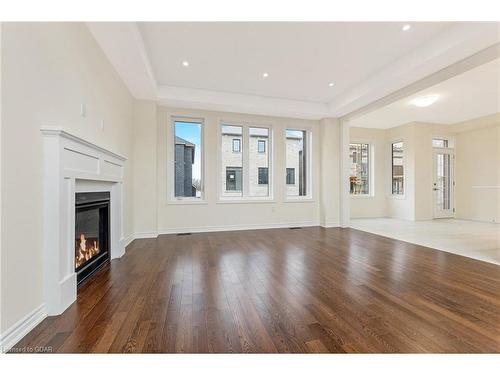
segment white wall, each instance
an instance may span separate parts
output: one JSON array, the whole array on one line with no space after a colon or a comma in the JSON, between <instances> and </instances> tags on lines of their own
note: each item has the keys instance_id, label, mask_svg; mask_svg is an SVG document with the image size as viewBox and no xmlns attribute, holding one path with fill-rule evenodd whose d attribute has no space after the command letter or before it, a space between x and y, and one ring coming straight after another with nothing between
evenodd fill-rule
<instances>
[{"instance_id":1,"label":"white wall","mask_svg":"<svg viewBox=\"0 0 500 375\"><path fill-rule=\"evenodd\" d=\"M341 150L340 146L341 128L340 120L333 118L328 118L320 121L320 166L321 176L320 181L321 185L320 190L320 223L324 226L338 226L340 223L340 196L341 198L340 185Z\"/></svg>"},{"instance_id":2,"label":"white wall","mask_svg":"<svg viewBox=\"0 0 500 375\"><path fill-rule=\"evenodd\" d=\"M42 143L41 126L58 126L82 138L130 158L132 154L133 99L84 25L80 23L5 23L2 27L2 99L2 143L1 147L2 177L1 266L1 329L2 333L42 304L42 248L43 230ZM124 236L130 235L132 231L131 167L128 161L125 169L124 196ZM87 118L82 118L80 114L81 103L87 103ZM101 130L101 120L104 120L104 130Z\"/></svg>"},{"instance_id":3,"label":"white wall","mask_svg":"<svg viewBox=\"0 0 500 375\"><path fill-rule=\"evenodd\" d=\"M408 220L414 220L415 216L415 123L410 123L394 128L388 129L386 135L386 162L389 166L386 170L387 196L387 215L390 217ZM392 195L390 190L391 178L391 142L404 141L403 150L404 180L404 195Z\"/></svg>"},{"instance_id":4,"label":"white wall","mask_svg":"<svg viewBox=\"0 0 500 375\"><path fill-rule=\"evenodd\" d=\"M133 223L134 233L140 236L144 237L155 236L157 229L157 142L157 107L154 102L148 101L136 100L134 107L133 148L132 158L134 167L133 176Z\"/></svg>"},{"instance_id":5,"label":"white wall","mask_svg":"<svg viewBox=\"0 0 500 375\"><path fill-rule=\"evenodd\" d=\"M456 197L456 218L467 219L489 222L500 222L500 113L460 124L459 127L464 129L455 136L456 146L456 187L455 191Z\"/></svg>"},{"instance_id":6,"label":"white wall","mask_svg":"<svg viewBox=\"0 0 500 375\"><path fill-rule=\"evenodd\" d=\"M351 218L373 218L386 216L386 199L388 195L388 186L386 177L388 164L387 159L387 152L386 131L381 129L372 129L368 128L352 127L350 130L350 142L356 143L358 142L370 144L371 151L370 156L371 160L370 167L370 181L372 185L370 196L358 196L352 195L350 199L350 208Z\"/></svg>"}]
</instances>

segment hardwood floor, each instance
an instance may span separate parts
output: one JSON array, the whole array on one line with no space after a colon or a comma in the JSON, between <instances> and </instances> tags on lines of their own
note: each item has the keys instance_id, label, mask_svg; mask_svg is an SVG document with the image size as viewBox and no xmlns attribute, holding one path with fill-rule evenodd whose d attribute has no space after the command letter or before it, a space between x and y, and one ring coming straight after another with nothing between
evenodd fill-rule
<instances>
[{"instance_id":1,"label":"hardwood floor","mask_svg":"<svg viewBox=\"0 0 500 375\"><path fill-rule=\"evenodd\" d=\"M49 346L56 352L180 352L197 353L256 352L260 353L443 352L500 352L500 266L479 261L351 229L299 228L194 234L186 236L164 235L156 239L135 240L128 248L125 257L113 261L92 280L80 288L77 302L60 316L47 318L15 347Z\"/></svg>"}]
</instances>

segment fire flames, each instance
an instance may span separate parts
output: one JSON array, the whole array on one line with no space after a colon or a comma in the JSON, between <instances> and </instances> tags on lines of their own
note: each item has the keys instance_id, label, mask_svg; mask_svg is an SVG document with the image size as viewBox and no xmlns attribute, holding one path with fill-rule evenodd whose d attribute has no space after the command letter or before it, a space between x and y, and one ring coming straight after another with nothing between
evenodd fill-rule
<instances>
[{"instance_id":1,"label":"fire flames","mask_svg":"<svg viewBox=\"0 0 500 375\"><path fill-rule=\"evenodd\" d=\"M99 253L99 248L96 240L92 239L87 239L84 234L80 234L80 240L75 241L76 248L75 255L75 264L76 268L77 268L97 254Z\"/></svg>"}]
</instances>

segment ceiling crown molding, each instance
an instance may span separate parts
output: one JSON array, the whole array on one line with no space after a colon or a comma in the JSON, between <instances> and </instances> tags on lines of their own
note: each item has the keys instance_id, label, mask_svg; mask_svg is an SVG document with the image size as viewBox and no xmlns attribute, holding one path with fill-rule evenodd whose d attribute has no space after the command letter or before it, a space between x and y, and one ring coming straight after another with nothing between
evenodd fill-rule
<instances>
[{"instance_id":1,"label":"ceiling crown molding","mask_svg":"<svg viewBox=\"0 0 500 375\"><path fill-rule=\"evenodd\" d=\"M317 120L328 116L327 105L322 103L308 102L295 100L225 92L219 91L187 88L170 86L159 86L157 102L162 105L176 107L228 112L239 112L253 114L285 117L311 119Z\"/></svg>"},{"instance_id":2,"label":"ceiling crown molding","mask_svg":"<svg viewBox=\"0 0 500 375\"><path fill-rule=\"evenodd\" d=\"M352 113L445 68L494 44L500 42L498 23L460 23L453 26L357 85L341 93L328 103L311 102L210 90L158 85L140 32L136 23L110 22L86 23L89 29L124 82L133 96L138 99L152 100L162 105L189 108L311 119L348 116Z\"/></svg>"}]
</instances>

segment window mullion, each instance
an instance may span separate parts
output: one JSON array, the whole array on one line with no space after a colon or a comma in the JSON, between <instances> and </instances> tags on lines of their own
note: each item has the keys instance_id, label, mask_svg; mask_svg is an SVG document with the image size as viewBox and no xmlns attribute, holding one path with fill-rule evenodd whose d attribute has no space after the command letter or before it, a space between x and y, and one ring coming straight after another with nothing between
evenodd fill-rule
<instances>
[{"instance_id":1,"label":"window mullion","mask_svg":"<svg viewBox=\"0 0 500 375\"><path fill-rule=\"evenodd\" d=\"M243 135L242 139L243 145L242 161L243 171L243 186L242 197L245 198L249 196L249 179L250 175L249 170L249 159L250 151L249 132L249 128L246 124L243 127Z\"/></svg>"}]
</instances>

